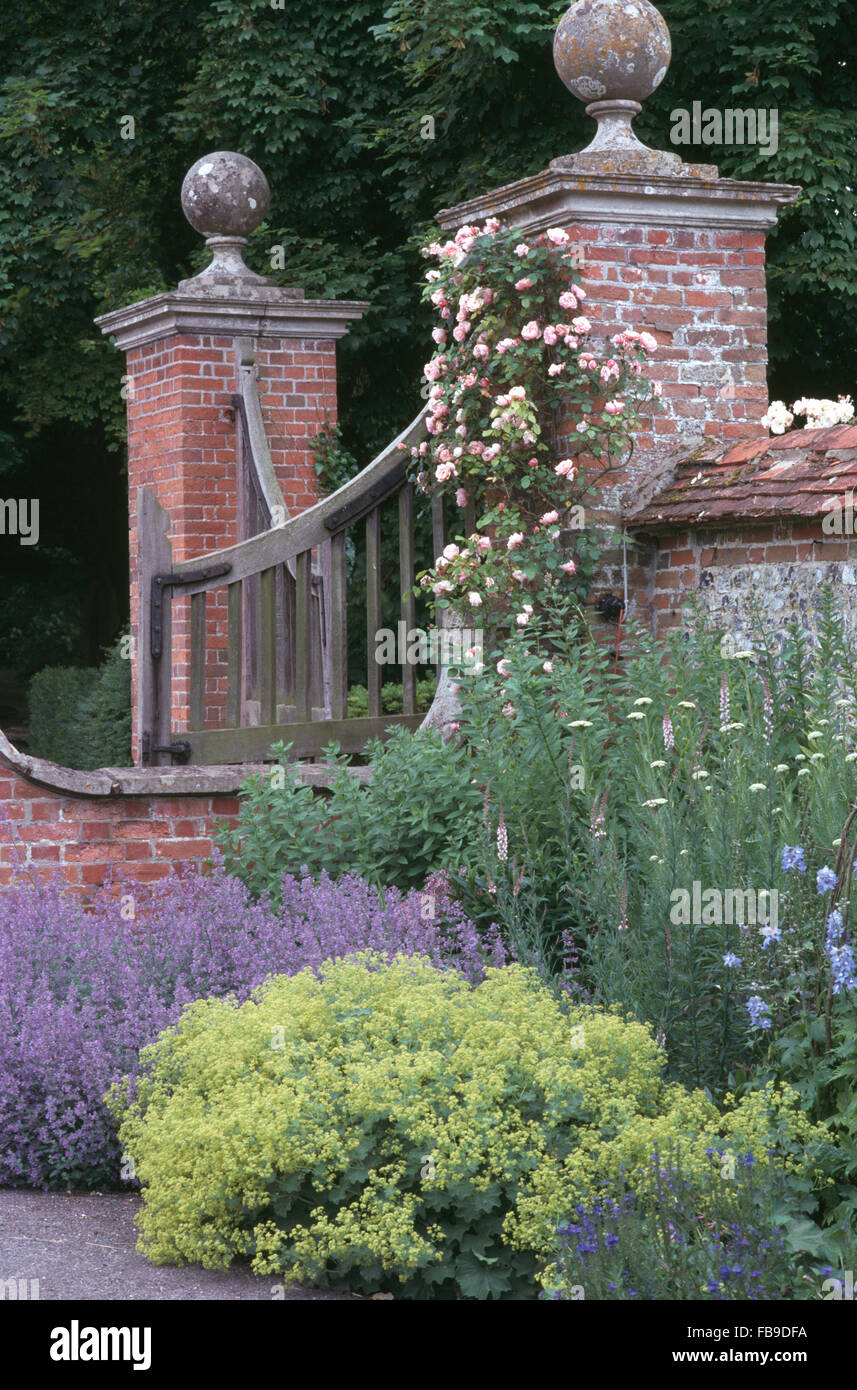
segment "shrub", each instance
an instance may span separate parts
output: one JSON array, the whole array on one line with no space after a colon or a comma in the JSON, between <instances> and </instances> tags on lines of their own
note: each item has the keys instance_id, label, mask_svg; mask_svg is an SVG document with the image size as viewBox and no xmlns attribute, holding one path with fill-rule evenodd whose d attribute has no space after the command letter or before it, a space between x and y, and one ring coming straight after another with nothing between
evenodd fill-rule
<instances>
[{"instance_id":1,"label":"shrub","mask_svg":"<svg viewBox=\"0 0 857 1390\"><path fill-rule=\"evenodd\" d=\"M34 756L48 759L68 767L87 770L104 766L128 766L131 760L131 701L130 662L122 653L125 639L119 638L98 668L48 667L37 673L29 684L30 733L28 751Z\"/></svg>"},{"instance_id":2,"label":"shrub","mask_svg":"<svg viewBox=\"0 0 857 1390\"><path fill-rule=\"evenodd\" d=\"M385 743L375 739L365 749L372 775L368 784L359 783L349 772L334 746L325 756L342 764L329 799L319 798L299 780L284 744L273 747L281 765L266 774L250 776L240 792L241 808L237 829L221 828L218 839L228 870L242 879L256 894L267 891L276 897L281 873L306 870L313 875L325 870L334 878L352 870L370 881L406 889L420 885L433 870L457 865L476 825L482 794L473 781L470 762L464 750L445 743L437 731L424 731L416 735L397 727Z\"/></svg>"},{"instance_id":3,"label":"shrub","mask_svg":"<svg viewBox=\"0 0 857 1390\"><path fill-rule=\"evenodd\" d=\"M150 889L98 894L92 910L57 887L9 889L0 894L0 1185L83 1186L118 1185L121 1150L101 1096L118 1077L135 1070L138 1050L178 1018L184 1004L202 996L232 994L243 1000L269 975L295 972L368 945L377 951L418 951L472 979L479 977L485 960L501 963L506 957L495 937L482 938L454 906L427 919L422 895L377 891L351 875L338 882L285 879L280 908L252 900L243 885L217 867L211 876L166 880Z\"/></svg>"},{"instance_id":4,"label":"shrub","mask_svg":"<svg viewBox=\"0 0 857 1390\"><path fill-rule=\"evenodd\" d=\"M391 962L369 952L293 976L270 980L244 1005L230 999L198 1001L142 1055L135 1096L117 1086L109 1099L144 1190L141 1249L156 1263L199 1261L212 1268L246 1257L257 1271L369 1292L396 1290L409 1297L534 1297L536 1273L549 1256L553 1228L574 1202L590 1197L599 1178L620 1166L633 1175L664 1137L686 1141L692 1175L707 1171L710 1136L741 1134L742 1146L766 1163L769 1149L806 1142L812 1130L785 1098L766 1096L722 1116L704 1096L661 1083L661 1052L647 1029L611 1014L563 1009L531 970L516 965L491 970L475 986L423 959L401 955Z\"/></svg>"}]
</instances>

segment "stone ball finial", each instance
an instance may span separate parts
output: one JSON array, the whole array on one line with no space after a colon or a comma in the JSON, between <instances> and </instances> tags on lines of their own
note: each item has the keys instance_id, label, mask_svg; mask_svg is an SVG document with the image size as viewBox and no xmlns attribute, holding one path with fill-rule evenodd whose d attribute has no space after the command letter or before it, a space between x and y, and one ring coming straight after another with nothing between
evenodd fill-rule
<instances>
[{"instance_id":1,"label":"stone ball finial","mask_svg":"<svg viewBox=\"0 0 857 1390\"><path fill-rule=\"evenodd\" d=\"M182 208L188 221L195 230L207 237L214 235L246 236L256 228L264 218L270 205L270 189L264 173L251 159L239 153L228 151L216 151L197 160L184 177L181 192Z\"/></svg>"},{"instance_id":2,"label":"stone ball finial","mask_svg":"<svg viewBox=\"0 0 857 1390\"><path fill-rule=\"evenodd\" d=\"M212 254L211 263L200 274L179 283L179 290L196 295L223 297L236 294L252 298L266 295L273 283L268 277L260 276L248 268L242 256L247 237L264 219L270 204L270 189L264 173L251 159L237 152L216 151L201 158L188 171L182 183L181 202L185 216L193 228L204 236Z\"/></svg>"},{"instance_id":3,"label":"stone ball finial","mask_svg":"<svg viewBox=\"0 0 857 1390\"><path fill-rule=\"evenodd\" d=\"M655 90L666 74L671 58L671 43L668 27L659 11L647 0L579 0L566 13L557 27L553 48L555 66L562 81L575 96L586 102L617 99L641 102Z\"/></svg>"}]
</instances>

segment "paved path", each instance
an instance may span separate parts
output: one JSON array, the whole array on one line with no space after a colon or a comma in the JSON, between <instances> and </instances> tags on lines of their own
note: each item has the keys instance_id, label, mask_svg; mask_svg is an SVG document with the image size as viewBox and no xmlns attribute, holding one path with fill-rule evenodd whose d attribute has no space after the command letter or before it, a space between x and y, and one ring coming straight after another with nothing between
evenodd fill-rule
<instances>
[{"instance_id":1,"label":"paved path","mask_svg":"<svg viewBox=\"0 0 857 1390\"><path fill-rule=\"evenodd\" d=\"M152 1265L134 1249L138 1235L133 1218L141 1203L138 1195L131 1193L110 1194L50 1192L0 1188L0 1282L13 1278L39 1281L39 1300L272 1300L275 1296L289 1300L361 1300L352 1295L297 1288L274 1294L278 1276L254 1276L246 1266L214 1271L195 1265L180 1267Z\"/></svg>"}]
</instances>

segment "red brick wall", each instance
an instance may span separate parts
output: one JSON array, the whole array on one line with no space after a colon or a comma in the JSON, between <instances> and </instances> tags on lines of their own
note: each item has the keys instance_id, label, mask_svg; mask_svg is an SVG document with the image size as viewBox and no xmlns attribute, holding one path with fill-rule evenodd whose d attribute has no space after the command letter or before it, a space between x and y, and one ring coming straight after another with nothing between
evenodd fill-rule
<instances>
[{"instance_id":1,"label":"red brick wall","mask_svg":"<svg viewBox=\"0 0 857 1390\"><path fill-rule=\"evenodd\" d=\"M652 478L651 451L677 442L678 435L703 435L726 441L759 434L758 420L767 405L767 342L764 234L682 228L568 224L565 229L584 252L580 278L589 295L581 311L591 315L595 335L611 335L628 327L654 333L660 346L651 359L650 376L662 382L662 407L635 435L636 456L626 473L611 476L610 487L629 480L636 486Z\"/></svg>"},{"instance_id":2,"label":"red brick wall","mask_svg":"<svg viewBox=\"0 0 857 1390\"><path fill-rule=\"evenodd\" d=\"M143 883L164 877L178 864L198 871L211 854L216 821L223 818L233 825L237 822L238 803L237 796L207 793L193 796L155 795L104 797L74 797L41 788L0 766L0 888L7 886L18 876L43 881L59 873L70 887L86 894L102 883L109 870L120 870L130 879Z\"/></svg>"},{"instance_id":3,"label":"red brick wall","mask_svg":"<svg viewBox=\"0 0 857 1390\"><path fill-rule=\"evenodd\" d=\"M186 334L170 336L129 350L127 360L128 469L130 536L131 631L138 632L138 548L136 530L138 491L143 486L152 488L171 518L170 535L175 561L193 558L238 542L237 429L230 398L238 389L237 342L231 337ZM318 500L310 440L326 422L336 423L335 340L266 337L254 341L261 404L272 459L288 510L297 514ZM173 728L178 731L188 728L189 655L189 600L173 599ZM210 661L206 684L211 722L216 722L225 696L225 591L217 591L208 600ZM132 663L133 756L138 761L136 658Z\"/></svg>"}]
</instances>

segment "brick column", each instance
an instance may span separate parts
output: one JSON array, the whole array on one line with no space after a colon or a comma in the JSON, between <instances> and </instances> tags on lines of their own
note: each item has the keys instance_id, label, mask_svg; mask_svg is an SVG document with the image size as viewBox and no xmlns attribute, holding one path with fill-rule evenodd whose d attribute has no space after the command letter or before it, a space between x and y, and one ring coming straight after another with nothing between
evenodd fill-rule
<instances>
[{"instance_id":1,"label":"brick column","mask_svg":"<svg viewBox=\"0 0 857 1390\"><path fill-rule=\"evenodd\" d=\"M240 392L240 363L253 363L272 461L288 512L296 514L318 500L311 439L328 422L336 422L336 342L367 307L364 303L307 300L300 289L279 287L247 270L235 248L244 238L228 235L221 185L216 212L209 211L207 227L223 227L223 233L208 236L216 257L208 269L179 288L101 316L96 323L127 356L128 466L132 636L139 632L139 604L148 599L138 590L138 493L144 487L152 489L171 518L169 536L175 561L202 557L239 541L238 422L231 398ZM189 646L188 599L173 598L172 728L178 732L188 728ZM224 642L207 669L207 723L222 719L226 654ZM136 642L132 669L134 761L140 761ZM225 605L209 599L209 646L216 648L218 630L222 633ZM217 159L241 162L241 156L207 156L194 170Z\"/></svg>"}]
</instances>

